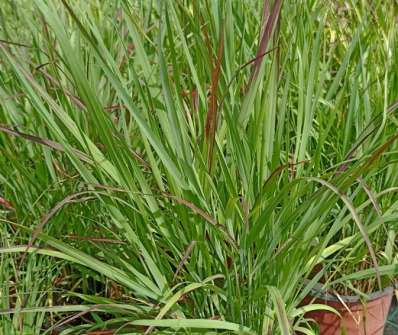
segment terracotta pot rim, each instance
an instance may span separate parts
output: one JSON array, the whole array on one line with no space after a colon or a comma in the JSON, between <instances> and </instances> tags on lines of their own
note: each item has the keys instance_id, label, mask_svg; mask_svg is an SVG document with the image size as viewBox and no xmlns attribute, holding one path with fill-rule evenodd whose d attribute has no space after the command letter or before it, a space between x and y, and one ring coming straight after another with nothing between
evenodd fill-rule
<instances>
[{"instance_id":1,"label":"terracotta pot rim","mask_svg":"<svg viewBox=\"0 0 398 335\"><path fill-rule=\"evenodd\" d=\"M361 296L357 295L347 296L343 295L339 295L339 299L334 295L330 293L326 293L323 288L321 284L317 283L311 291L310 295L315 298L321 299L327 301L341 302L340 299L347 303L361 303ZM394 290L394 286L389 286L381 291L377 291L373 293L366 294L367 298L366 301L370 302L371 301L379 299L387 295L392 295Z\"/></svg>"}]
</instances>

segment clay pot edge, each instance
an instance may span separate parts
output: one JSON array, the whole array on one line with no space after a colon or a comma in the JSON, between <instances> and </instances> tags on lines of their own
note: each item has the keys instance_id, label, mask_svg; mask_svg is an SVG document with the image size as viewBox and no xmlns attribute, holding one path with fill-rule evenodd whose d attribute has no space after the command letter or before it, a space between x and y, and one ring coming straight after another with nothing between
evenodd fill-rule
<instances>
[{"instance_id":1,"label":"clay pot edge","mask_svg":"<svg viewBox=\"0 0 398 335\"><path fill-rule=\"evenodd\" d=\"M357 295L350 296L340 295L339 294L339 298L332 294L324 292L321 284L317 283L311 291L310 295L315 298L321 299L327 301L341 302L340 301L341 298L344 302L351 303L357 303L361 302L361 296ZM367 299L365 300L368 302L375 300L387 295L392 295L394 290L394 286L389 286L381 291L377 291L373 293L366 294Z\"/></svg>"}]
</instances>

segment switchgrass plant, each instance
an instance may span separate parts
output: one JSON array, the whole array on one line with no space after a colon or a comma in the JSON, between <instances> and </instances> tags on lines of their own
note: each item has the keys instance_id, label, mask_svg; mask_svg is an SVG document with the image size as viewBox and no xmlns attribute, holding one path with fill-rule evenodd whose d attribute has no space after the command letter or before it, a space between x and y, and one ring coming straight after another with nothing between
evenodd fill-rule
<instances>
[{"instance_id":1,"label":"switchgrass plant","mask_svg":"<svg viewBox=\"0 0 398 335\"><path fill-rule=\"evenodd\" d=\"M142 333L217 333L290 334L296 331L313 334L303 316L308 309L327 308L318 305L300 306L301 301L322 278L328 277L327 284L347 286L364 277L386 286L397 272L396 241L397 203L396 78L396 4L379 1L263 1L86 1L8 0L1 6L0 77L0 147L0 172L4 238L0 250L5 284L0 296L10 296L17 288L18 301L2 298L1 320L3 333L80 334L101 331L118 334ZM30 301L21 298L29 293ZM41 296L31 293L45 291Z\"/></svg>"}]
</instances>

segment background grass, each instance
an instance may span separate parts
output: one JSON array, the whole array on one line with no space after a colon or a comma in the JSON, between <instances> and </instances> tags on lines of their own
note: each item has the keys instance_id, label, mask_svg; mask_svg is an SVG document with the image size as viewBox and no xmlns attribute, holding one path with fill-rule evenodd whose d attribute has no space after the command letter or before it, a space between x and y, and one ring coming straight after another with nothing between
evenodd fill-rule
<instances>
[{"instance_id":1,"label":"background grass","mask_svg":"<svg viewBox=\"0 0 398 335\"><path fill-rule=\"evenodd\" d=\"M397 207L396 140L397 75L396 2L370 1L264 1L79 1L7 1L1 6L0 79L0 190L2 199L1 296L0 324L4 334L77 334L97 330L118 329L117 334L158 331L187 333L207 329L220 332L290 334L296 329L311 334L299 303L321 277L327 285L343 291L368 293L378 289L376 273L382 274L382 287L390 284L397 270L396 237Z\"/></svg>"}]
</instances>

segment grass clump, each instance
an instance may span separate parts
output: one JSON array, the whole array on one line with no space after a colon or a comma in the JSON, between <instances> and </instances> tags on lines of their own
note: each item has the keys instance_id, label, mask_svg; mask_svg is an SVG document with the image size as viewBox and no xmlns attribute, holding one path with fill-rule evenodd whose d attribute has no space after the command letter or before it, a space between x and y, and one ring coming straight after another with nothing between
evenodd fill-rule
<instances>
[{"instance_id":1,"label":"grass clump","mask_svg":"<svg viewBox=\"0 0 398 335\"><path fill-rule=\"evenodd\" d=\"M370 277L376 285L356 288L370 291L389 284L397 271L396 238L397 218L396 125L396 11L380 1L343 2L295 1L209 1L197 2L173 1L22 1L9 1L1 8L0 49L0 148L0 172L4 237L0 251L6 280L1 297L13 295L17 278L29 284L16 290L17 303L3 298L0 314L3 333L17 332L75 334L105 329L120 334L135 332L189 333L203 331L267 334L290 334L307 326L299 303L319 280L339 290L351 289L356 280ZM43 295L23 300L24 293L47 289Z\"/></svg>"}]
</instances>

